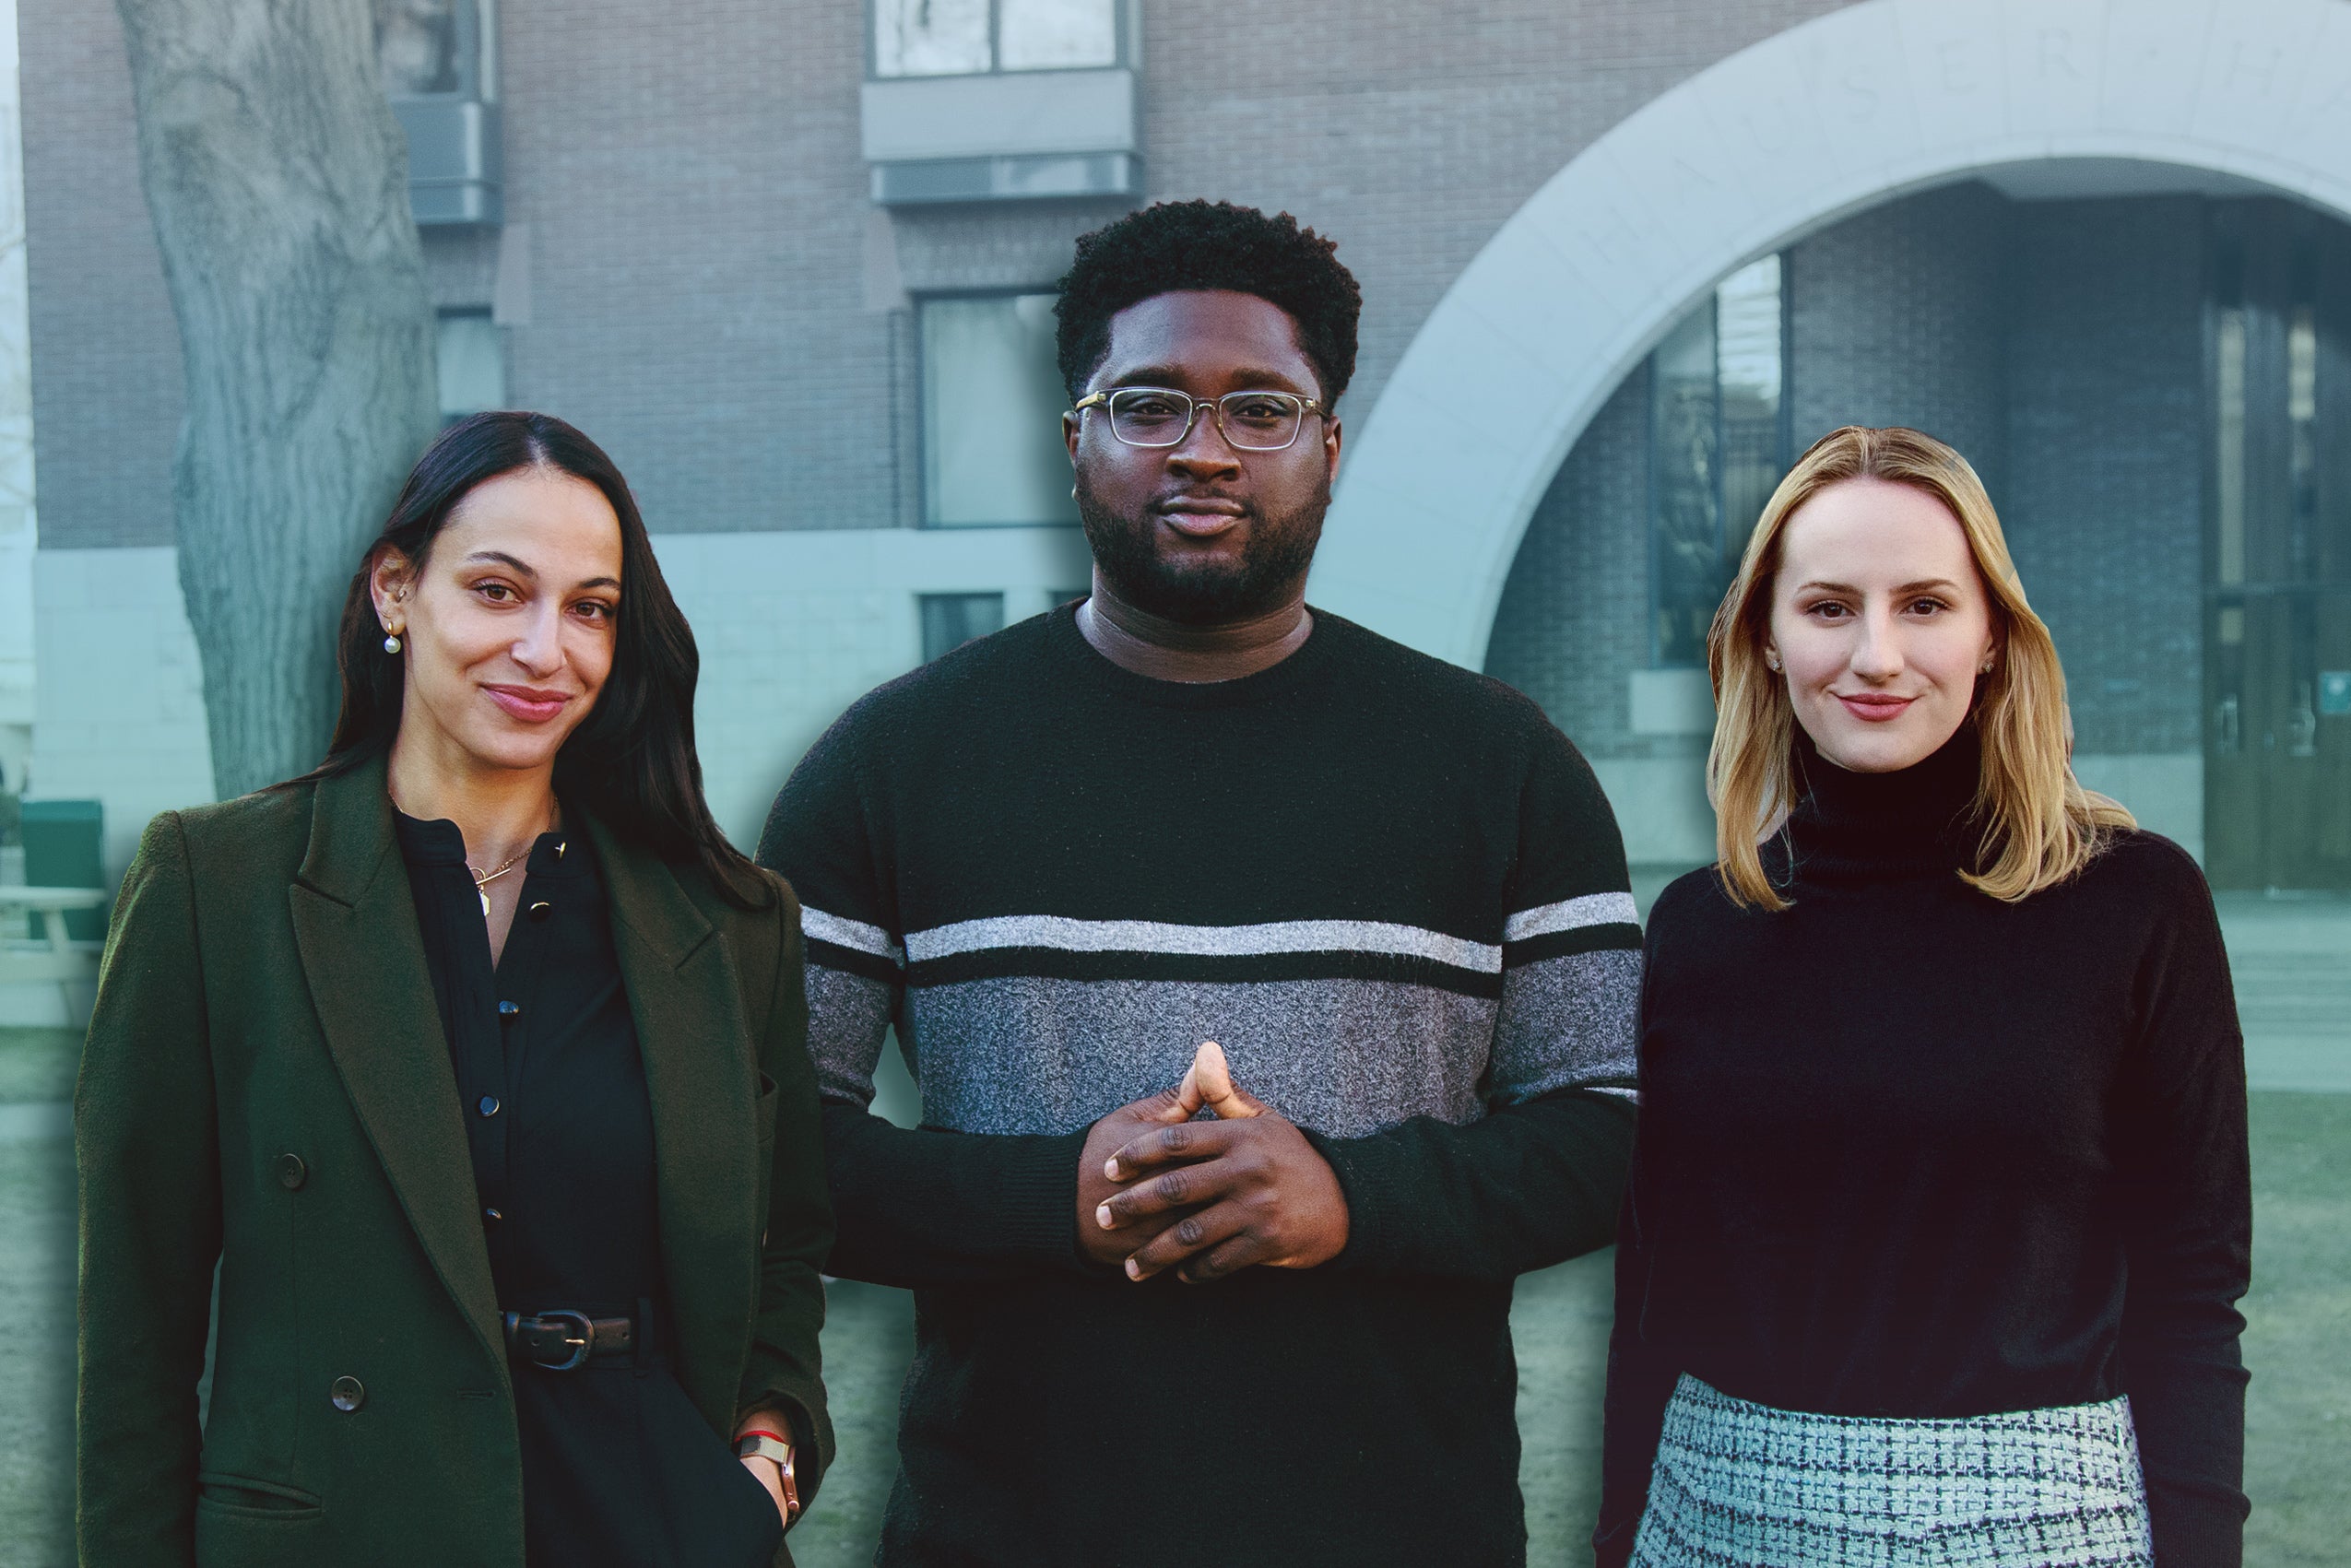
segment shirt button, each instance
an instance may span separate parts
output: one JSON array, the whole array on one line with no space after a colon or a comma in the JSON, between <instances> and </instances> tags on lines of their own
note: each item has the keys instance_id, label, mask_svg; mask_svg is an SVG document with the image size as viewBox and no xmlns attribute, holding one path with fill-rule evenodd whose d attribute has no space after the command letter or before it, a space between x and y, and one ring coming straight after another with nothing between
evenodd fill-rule
<instances>
[{"instance_id":1,"label":"shirt button","mask_svg":"<svg viewBox=\"0 0 2351 1568\"><path fill-rule=\"evenodd\" d=\"M545 921L551 914L551 903L546 901L538 901L529 905L527 912L529 917L535 921Z\"/></svg>"},{"instance_id":2,"label":"shirt button","mask_svg":"<svg viewBox=\"0 0 2351 1568\"><path fill-rule=\"evenodd\" d=\"M345 1375L335 1380L330 1390L331 1402L337 1409L347 1413L356 1411L364 1403L366 1393L363 1385L355 1377Z\"/></svg>"},{"instance_id":3,"label":"shirt button","mask_svg":"<svg viewBox=\"0 0 2351 1568\"><path fill-rule=\"evenodd\" d=\"M280 1155L275 1162L276 1177L281 1186L289 1191L300 1189L307 1180L307 1168L305 1163L296 1153L287 1152Z\"/></svg>"},{"instance_id":4,"label":"shirt button","mask_svg":"<svg viewBox=\"0 0 2351 1568\"><path fill-rule=\"evenodd\" d=\"M501 1107L501 1102L496 1097L484 1095L478 1102L478 1109L480 1115L486 1118L496 1115Z\"/></svg>"},{"instance_id":5,"label":"shirt button","mask_svg":"<svg viewBox=\"0 0 2351 1568\"><path fill-rule=\"evenodd\" d=\"M521 1009L517 1004L510 1000L501 1000L498 1004L498 1012L502 1019L512 1019L520 1015Z\"/></svg>"}]
</instances>

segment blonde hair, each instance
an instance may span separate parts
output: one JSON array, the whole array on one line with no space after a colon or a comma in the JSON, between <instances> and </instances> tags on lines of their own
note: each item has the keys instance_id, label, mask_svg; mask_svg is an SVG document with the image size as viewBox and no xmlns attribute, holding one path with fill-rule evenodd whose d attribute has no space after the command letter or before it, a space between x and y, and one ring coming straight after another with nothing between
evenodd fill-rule
<instances>
[{"instance_id":1,"label":"blonde hair","mask_svg":"<svg viewBox=\"0 0 2351 1568\"><path fill-rule=\"evenodd\" d=\"M1913 429L1849 426L1828 433L1801 457L1766 503L1707 636L1708 667L1719 716L1707 762L1707 795L1718 817L1718 873L1732 902L1779 911L1790 903L1766 875L1758 846L1795 808L1795 718L1786 685L1765 663L1773 587L1789 519L1810 498L1841 481L1865 477L1914 487L1937 498L1958 522L1991 601L1995 662L1979 681L1969 718L1980 736L1982 761L1970 819L1982 826L1976 869L1963 872L1964 880L2003 902L2015 902L2075 875L2098 853L2112 831L2135 825L2124 807L2082 788L2070 768L2071 725L2061 664L2049 629L2029 607L1992 505L1979 476L1956 450Z\"/></svg>"}]
</instances>

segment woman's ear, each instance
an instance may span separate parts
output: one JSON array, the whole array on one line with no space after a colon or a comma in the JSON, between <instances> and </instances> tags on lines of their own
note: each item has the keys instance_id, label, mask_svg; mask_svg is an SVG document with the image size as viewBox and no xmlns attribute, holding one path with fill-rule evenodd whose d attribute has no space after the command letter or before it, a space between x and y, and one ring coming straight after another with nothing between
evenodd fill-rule
<instances>
[{"instance_id":1,"label":"woman's ear","mask_svg":"<svg viewBox=\"0 0 2351 1568\"><path fill-rule=\"evenodd\" d=\"M405 628L408 602L414 587L414 565L408 556L396 547L386 546L375 552L369 568L370 594L379 623L388 634L399 635Z\"/></svg>"}]
</instances>

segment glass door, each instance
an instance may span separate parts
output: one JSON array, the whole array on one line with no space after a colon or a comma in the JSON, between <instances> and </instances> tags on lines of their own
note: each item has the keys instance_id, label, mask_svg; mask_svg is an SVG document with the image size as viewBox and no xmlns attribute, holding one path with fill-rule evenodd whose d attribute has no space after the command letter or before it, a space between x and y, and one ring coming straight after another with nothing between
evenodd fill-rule
<instances>
[{"instance_id":1,"label":"glass door","mask_svg":"<svg viewBox=\"0 0 2351 1568\"><path fill-rule=\"evenodd\" d=\"M2351 334L2351 230L2281 202L2225 203L2215 209L2209 362L2211 436L2207 553L2205 784L2207 870L2217 887L2288 889L2351 888L2351 373L2345 373Z\"/></svg>"}]
</instances>

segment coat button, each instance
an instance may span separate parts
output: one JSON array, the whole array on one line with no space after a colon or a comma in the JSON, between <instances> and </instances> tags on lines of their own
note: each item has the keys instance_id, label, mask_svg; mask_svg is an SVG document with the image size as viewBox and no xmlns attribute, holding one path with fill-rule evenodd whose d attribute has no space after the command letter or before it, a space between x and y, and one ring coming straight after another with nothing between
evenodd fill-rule
<instances>
[{"instance_id":1,"label":"coat button","mask_svg":"<svg viewBox=\"0 0 2351 1568\"><path fill-rule=\"evenodd\" d=\"M501 1000L496 1008L502 1019L512 1019L520 1015L521 1009L517 1004L510 1000Z\"/></svg>"},{"instance_id":2,"label":"coat button","mask_svg":"<svg viewBox=\"0 0 2351 1568\"><path fill-rule=\"evenodd\" d=\"M340 1411L349 1412L356 1411L364 1403L366 1393L363 1385L355 1377L346 1375L337 1378L331 1386L330 1397L334 1407Z\"/></svg>"},{"instance_id":3,"label":"coat button","mask_svg":"<svg viewBox=\"0 0 2351 1568\"><path fill-rule=\"evenodd\" d=\"M296 1154L289 1151L280 1155L275 1162L276 1177L281 1186L289 1191L298 1190L305 1184L308 1173L305 1162Z\"/></svg>"},{"instance_id":4,"label":"coat button","mask_svg":"<svg viewBox=\"0 0 2351 1568\"><path fill-rule=\"evenodd\" d=\"M527 914L533 921L545 921L551 914L551 902L545 901L538 901L528 905Z\"/></svg>"},{"instance_id":5,"label":"coat button","mask_svg":"<svg viewBox=\"0 0 2351 1568\"><path fill-rule=\"evenodd\" d=\"M500 1111L501 1103L497 1097L484 1095L478 1101L478 1109L480 1115L485 1118L493 1116Z\"/></svg>"}]
</instances>

